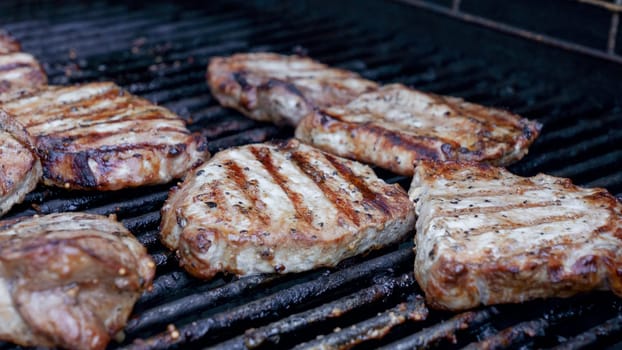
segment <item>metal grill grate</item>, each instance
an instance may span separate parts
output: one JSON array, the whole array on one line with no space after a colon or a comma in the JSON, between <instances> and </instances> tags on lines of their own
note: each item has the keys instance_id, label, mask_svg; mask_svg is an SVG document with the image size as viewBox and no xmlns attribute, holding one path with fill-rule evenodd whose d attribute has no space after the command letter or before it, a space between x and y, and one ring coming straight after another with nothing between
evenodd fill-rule
<instances>
[{"instance_id":1,"label":"metal grill grate","mask_svg":"<svg viewBox=\"0 0 622 350\"><path fill-rule=\"evenodd\" d=\"M262 13L243 5L234 6L224 1L213 1L206 5L154 3L128 5L105 1L65 4L44 0L31 4L11 0L0 3L0 24L22 41L24 49L36 55L43 62L53 84L69 84L95 80L114 80L131 91L169 107L187 119L191 129L202 132L210 141L210 152L240 144L292 136L292 130L252 121L233 111L221 108L209 93L203 77L209 57L243 51L306 52L315 59L359 72L368 78L384 82L403 82L424 90L464 97L475 102L507 108L544 123L544 132L525 159L510 168L514 172L528 176L540 171L573 178L579 184L606 187L614 193L622 192L622 170L617 166L622 152L622 113L617 106L603 104L575 91L571 92L528 72L518 70L504 62L489 62L412 38L405 38L390 32L369 31L363 24L330 15L312 16L291 9L267 8ZM346 261L334 270L322 269L292 276L258 276L240 279L223 277L207 282L195 280L178 268L176 258L158 243L159 211L170 185L107 193L72 192L40 187L7 216L80 210L103 214L114 214L146 245L159 266L153 290L141 297L125 330L126 340L110 348L154 349L214 346L223 349L291 347L310 348L321 342L338 348L363 347L407 348L440 346L457 348L473 343L490 347L553 347L574 348L615 343L621 340L622 308L620 300L607 293L595 293L565 300L546 300L517 305L495 306L458 314L430 310L425 321L420 291L412 277L412 242ZM409 179L378 170L379 174L388 181L408 187ZM14 349L14 345L4 344L0 349Z\"/></svg>"},{"instance_id":2,"label":"metal grill grate","mask_svg":"<svg viewBox=\"0 0 622 350\"><path fill-rule=\"evenodd\" d=\"M546 33L526 29L521 27L483 16L474 15L463 10L463 0L452 0L445 5L437 4L437 1L429 0L398 0L421 8L441 14L459 19L466 22L475 24L498 31L528 39L567 50L578 52L592 56L606 59L618 63L622 63L622 58L616 49L616 44L618 40L619 20L620 12L622 12L622 0L613 0L609 1L597 0L573 0L576 2L589 5L609 12L608 20L611 22L607 28L607 33L603 36L607 38L599 50L570 40L561 39ZM532 4L530 9L537 12L540 6Z\"/></svg>"}]
</instances>

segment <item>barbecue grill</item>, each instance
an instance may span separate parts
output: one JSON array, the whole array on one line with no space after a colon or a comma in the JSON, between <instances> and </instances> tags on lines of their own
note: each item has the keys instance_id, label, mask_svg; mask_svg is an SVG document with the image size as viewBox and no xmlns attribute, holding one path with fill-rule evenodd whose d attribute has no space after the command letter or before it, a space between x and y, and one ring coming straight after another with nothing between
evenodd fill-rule
<instances>
[{"instance_id":1,"label":"barbecue grill","mask_svg":"<svg viewBox=\"0 0 622 350\"><path fill-rule=\"evenodd\" d=\"M473 102L506 108L544 124L543 132L526 158L509 168L524 176L542 172L572 178L577 185L605 187L615 194L622 193L622 116L620 39L617 32L620 1L550 1L554 6L535 1L509 2L510 14L493 1L281 1L140 2L73 2L4 0L0 4L0 25L20 40L24 50L33 54L44 64L51 84L68 84L111 79L131 91L167 107L185 117L191 129L207 136L211 153L235 145L293 136L293 130L250 120L233 111L219 106L205 85L205 69L210 57L248 51L270 51L307 54L325 63L360 72L364 77L384 83L399 82L428 91L462 97ZM613 347L622 346L622 300L609 293L597 292L568 299L539 300L518 305L498 305L455 314L427 309L412 274L414 260L411 241L345 261L336 268L284 276L220 277L208 282L196 280L179 268L175 256L158 243L159 211L172 184L114 192L85 192L39 187L5 217L72 211L114 214L147 246L158 266L153 290L142 295L119 342L110 344L111 349L157 349L213 347L223 349L266 348L369 348L408 349L416 347L552 348ZM377 169L380 177L408 188L409 179ZM552 23L524 22L532 16L545 19L547 5L554 10ZM566 30L573 16L579 16L572 30ZM0 343L0 349L17 349L13 344Z\"/></svg>"}]
</instances>

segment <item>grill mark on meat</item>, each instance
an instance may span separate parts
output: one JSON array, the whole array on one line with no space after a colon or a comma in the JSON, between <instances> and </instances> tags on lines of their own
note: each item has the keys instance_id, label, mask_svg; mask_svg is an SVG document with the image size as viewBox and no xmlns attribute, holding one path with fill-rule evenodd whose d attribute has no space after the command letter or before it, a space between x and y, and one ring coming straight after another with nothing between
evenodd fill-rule
<instances>
[{"instance_id":1,"label":"grill mark on meat","mask_svg":"<svg viewBox=\"0 0 622 350\"><path fill-rule=\"evenodd\" d=\"M94 238L92 235L79 234L74 236L72 233L71 237L62 237L52 238L48 241L42 240L35 240L25 245L19 245L20 252L25 254L34 253L42 249L49 251L51 247L55 247L61 245L74 248L76 250L84 253L97 262L115 272L121 267L121 264L112 264L112 262L107 259L103 259L95 250L91 249L87 246L80 246L73 243L79 240L91 240L95 239L106 242L112 246L118 246L119 242L111 237L98 236ZM5 251L10 250L16 250L12 247L19 242L13 242L9 240L0 243L0 249ZM131 261L127 261L129 266L137 266L137 262L133 256ZM75 229L65 230L68 232L83 232L84 228L77 228ZM131 288L138 288L140 284L134 284ZM110 232L113 234L117 234L120 232ZM44 233L50 230L42 230Z\"/></svg>"},{"instance_id":2,"label":"grill mark on meat","mask_svg":"<svg viewBox=\"0 0 622 350\"><path fill-rule=\"evenodd\" d=\"M41 148L40 155L49 160L54 160L60 157L83 153L88 154L92 157L101 157L108 153L112 155L128 151L153 150L162 151L170 148L172 149L180 146L178 145L154 145L146 143L119 144L102 146L97 149L90 149L71 152L69 147L71 147L71 139L63 139L61 143L56 139L52 138L48 139L44 137L40 137L39 140L45 140L37 143L40 148Z\"/></svg>"},{"instance_id":3,"label":"grill mark on meat","mask_svg":"<svg viewBox=\"0 0 622 350\"><path fill-rule=\"evenodd\" d=\"M292 190L289 185L289 179L278 171L274 164L269 150L265 148L259 149L253 146L250 150L260 163L262 163L275 182L278 184L290 200L296 213L297 218L301 219L306 223L311 225L313 221L313 217L309 208L305 204L305 199L299 193Z\"/></svg>"},{"instance_id":4,"label":"grill mark on meat","mask_svg":"<svg viewBox=\"0 0 622 350\"><path fill-rule=\"evenodd\" d=\"M408 150L415 152L416 156L415 159L419 158L434 159L444 159L445 157L432 147L428 147L425 141L428 140L433 142L438 141L432 138L410 135L406 136L398 133L387 130L384 135L389 143L394 146L403 147ZM383 129L375 125L370 125L369 127L371 132L380 136L382 136L382 131ZM421 143L417 142L419 139Z\"/></svg>"},{"instance_id":5,"label":"grill mark on meat","mask_svg":"<svg viewBox=\"0 0 622 350\"><path fill-rule=\"evenodd\" d=\"M457 198L482 197L501 197L505 195L514 195L532 191L536 191L542 189L533 184L529 185L522 183L515 183L516 188L511 187L478 189L474 191L470 191L468 188L463 194L457 195L453 194L449 194L435 193L435 198L447 200L452 200ZM492 177L491 180L495 180Z\"/></svg>"},{"instance_id":6,"label":"grill mark on meat","mask_svg":"<svg viewBox=\"0 0 622 350\"><path fill-rule=\"evenodd\" d=\"M243 91L244 90L248 90L253 87L247 82L246 77L247 72L239 71L241 72L236 72L232 74L233 79L239 84Z\"/></svg>"},{"instance_id":7,"label":"grill mark on meat","mask_svg":"<svg viewBox=\"0 0 622 350\"><path fill-rule=\"evenodd\" d=\"M493 232L501 230L509 230L516 229L519 224L521 229L527 229L531 227L547 224L557 223L566 221L577 220L586 215L584 214L575 214L555 215L539 218L535 220L501 223L497 223L493 225L483 226L468 231L469 237L473 237L490 232Z\"/></svg>"},{"instance_id":8,"label":"grill mark on meat","mask_svg":"<svg viewBox=\"0 0 622 350\"><path fill-rule=\"evenodd\" d=\"M372 205L385 214L390 216L392 214L390 205L383 200L383 197L366 186L364 181L363 181L341 162L334 157L328 154L325 154L326 159L336 168L340 175L355 186L362 195L364 202Z\"/></svg>"},{"instance_id":9,"label":"grill mark on meat","mask_svg":"<svg viewBox=\"0 0 622 350\"><path fill-rule=\"evenodd\" d=\"M90 157L86 152L80 152L73 157L72 167L74 172L79 175L77 178L80 185L88 187L92 187L97 185L97 181L94 175L89 166L88 161Z\"/></svg>"},{"instance_id":10,"label":"grill mark on meat","mask_svg":"<svg viewBox=\"0 0 622 350\"><path fill-rule=\"evenodd\" d=\"M86 133L74 135L69 134L65 136L66 132L49 134L45 136L40 136L37 138L57 138L61 137L66 142L73 142L92 143L97 141L103 139L123 133L132 132L135 127L130 128L125 128L107 132L99 132L96 130ZM178 133L183 135L187 135L190 133L182 132L179 128L169 127L161 127L155 129L161 136L167 133L175 134ZM149 133L137 132L136 136L143 134L149 137ZM68 144L67 149L75 148L73 144ZM147 138L146 142L142 143L144 145L149 145L149 141ZM145 125L138 123L137 128Z\"/></svg>"},{"instance_id":11,"label":"grill mark on meat","mask_svg":"<svg viewBox=\"0 0 622 350\"><path fill-rule=\"evenodd\" d=\"M248 180L244 171L235 161L228 161L223 163L228 180L235 182L239 189L252 205L253 211L261 222L261 223L266 225L270 223L270 217L261 210L256 209L259 208L265 208L266 204L258 197L256 191L251 188L252 184Z\"/></svg>"},{"instance_id":12,"label":"grill mark on meat","mask_svg":"<svg viewBox=\"0 0 622 350\"><path fill-rule=\"evenodd\" d=\"M27 68L31 67L31 64L22 62L14 62L4 65L0 65L0 72L13 70L16 69L23 68Z\"/></svg>"},{"instance_id":13,"label":"grill mark on meat","mask_svg":"<svg viewBox=\"0 0 622 350\"><path fill-rule=\"evenodd\" d=\"M326 197L329 200L333 203L334 207L340 211L352 222L357 226L360 222L359 218L355 210L349 203L349 201L342 199L340 194L334 191L330 187L325 181L326 175L319 169L312 165L312 160L308 158L305 154L298 152L291 152L291 158L296 166L319 187Z\"/></svg>"},{"instance_id":14,"label":"grill mark on meat","mask_svg":"<svg viewBox=\"0 0 622 350\"><path fill-rule=\"evenodd\" d=\"M30 124L30 128L39 125L44 125L54 120L79 119L85 116L90 116L89 120L83 122L79 125L71 125L69 122L70 127L65 129L55 128L55 134L59 134L78 129L84 129L82 128L101 126L108 124L115 124L127 121L145 121L150 120L154 122L158 121L175 120L177 119L174 117L169 117L163 114L161 109L156 109L139 111L135 113L127 113L122 109L99 112L89 112L80 114L79 116L75 115L69 116L69 118L59 118L49 119L44 123ZM120 111L125 114L119 114ZM115 116L118 118L110 118Z\"/></svg>"},{"instance_id":15,"label":"grill mark on meat","mask_svg":"<svg viewBox=\"0 0 622 350\"><path fill-rule=\"evenodd\" d=\"M450 211L439 211L437 215L446 217L451 216L462 215L474 213L494 213L511 210L511 209L524 208L522 209L530 208L547 207L556 205L560 205L555 201L546 201L542 202L533 202L525 203L509 204L505 204L501 206L476 206L464 208L454 208ZM449 198L453 199L457 197L453 196L447 196L443 198ZM436 198L442 197L435 195L435 199Z\"/></svg>"},{"instance_id":16,"label":"grill mark on meat","mask_svg":"<svg viewBox=\"0 0 622 350\"><path fill-rule=\"evenodd\" d=\"M338 127L346 129L351 134L362 134L369 133L377 137L377 141L374 145L375 149L382 149L380 144L384 141L388 142L390 147L395 146L404 148L417 154L417 158L436 159L445 159L435 148L428 146L437 142L443 142L449 144L453 144L459 147L459 144L451 140L437 137L432 137L423 135L407 134L402 134L387 129L374 123L366 123L362 124L344 121L337 117L337 114L331 114L324 112L322 119L322 124L327 126L331 118L337 120L339 123ZM367 147L365 144L360 147Z\"/></svg>"},{"instance_id":17,"label":"grill mark on meat","mask_svg":"<svg viewBox=\"0 0 622 350\"><path fill-rule=\"evenodd\" d=\"M73 110L86 109L102 101L113 102L125 101L121 97L127 97L125 92L111 84L105 83L93 83L100 86L99 91L90 91L88 95L81 96L81 98L73 99L69 102L58 102L54 100L58 98L57 92L65 90L71 93L78 90L82 87L88 86L88 84L74 86L78 89L71 89L70 87L60 86L52 86L46 91L42 93L41 97L51 99L56 102L53 106L43 106L38 103L34 102L27 104L23 104L19 107L24 110L31 109L35 111L47 110L51 107L53 111L60 111L67 112ZM126 104L121 107L127 106Z\"/></svg>"},{"instance_id":18,"label":"grill mark on meat","mask_svg":"<svg viewBox=\"0 0 622 350\"><path fill-rule=\"evenodd\" d=\"M287 91L302 98L304 101L309 102L304 95L296 85L292 83L285 81L277 79L270 78L266 83L259 86L258 89L261 90L269 90L274 88L281 87Z\"/></svg>"},{"instance_id":19,"label":"grill mark on meat","mask_svg":"<svg viewBox=\"0 0 622 350\"><path fill-rule=\"evenodd\" d=\"M70 103L64 104L53 101L52 104L47 104L43 106L35 105L35 108L29 108L28 105L19 107L23 113L41 113L47 117L44 118L32 119L25 126L29 128L35 127L43 124L47 124L52 121L70 119L80 119L86 116L93 118L106 118L117 113L121 110L126 111L130 106L132 101L128 99L121 99L125 95L118 89L110 89ZM103 111L91 108L97 103L102 101L111 102L111 106L102 107ZM78 110L83 112L77 114Z\"/></svg>"},{"instance_id":20,"label":"grill mark on meat","mask_svg":"<svg viewBox=\"0 0 622 350\"><path fill-rule=\"evenodd\" d=\"M366 124L370 131L379 136L379 141L381 136L385 135L392 144L398 146L403 146L421 156L428 159L442 159L441 154L432 147L427 147L425 145L437 143L449 144L456 148L460 147L459 143L451 139L438 135L438 133L431 134L425 133L420 133L418 134L401 130L402 134L384 127L374 122ZM374 111L366 111L373 115L375 120L384 120L384 114ZM449 109L455 114L456 112L450 107ZM441 97L437 96L436 101Z\"/></svg>"}]
</instances>

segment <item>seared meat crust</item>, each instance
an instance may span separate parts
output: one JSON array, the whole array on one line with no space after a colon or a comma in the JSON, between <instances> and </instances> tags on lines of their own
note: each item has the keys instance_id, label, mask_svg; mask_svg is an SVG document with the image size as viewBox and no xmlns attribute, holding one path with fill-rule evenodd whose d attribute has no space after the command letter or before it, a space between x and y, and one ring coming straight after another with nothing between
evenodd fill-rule
<instances>
[{"instance_id":1,"label":"seared meat crust","mask_svg":"<svg viewBox=\"0 0 622 350\"><path fill-rule=\"evenodd\" d=\"M13 205L22 201L26 194L36 187L42 173L41 165L34 149L34 141L21 125L14 119L10 117L0 109L0 216L6 213Z\"/></svg>"},{"instance_id":2,"label":"seared meat crust","mask_svg":"<svg viewBox=\"0 0 622 350\"><path fill-rule=\"evenodd\" d=\"M622 205L604 189L594 188L588 189L575 186L567 179L540 174L530 178L517 177L504 169L482 164L426 161L418 162L409 194L417 207L415 276L430 305L439 308L457 310L472 308L482 304L515 303L537 298L566 297L592 290L610 290L622 297Z\"/></svg>"},{"instance_id":3,"label":"seared meat crust","mask_svg":"<svg viewBox=\"0 0 622 350\"><path fill-rule=\"evenodd\" d=\"M177 188L172 190L162 210L161 240L167 247L177 250L182 264L191 274L203 278L210 278L220 272L244 275L275 272L280 273L299 272L322 266L334 266L343 259L399 241L411 230L414 224L414 210L404 190L397 185L389 185L378 179L370 168L359 163L339 158L293 140L287 143L255 144L221 151L192 174Z\"/></svg>"},{"instance_id":4,"label":"seared meat crust","mask_svg":"<svg viewBox=\"0 0 622 350\"><path fill-rule=\"evenodd\" d=\"M31 96L6 103L2 108L21 122L36 140L36 146L43 164L43 180L45 184L77 189L113 190L144 185L165 183L184 176L186 172L209 157L206 140L197 134L191 134L181 119L170 111L128 93L112 83L92 83L83 85L63 87L51 86Z\"/></svg>"},{"instance_id":5,"label":"seared meat crust","mask_svg":"<svg viewBox=\"0 0 622 350\"><path fill-rule=\"evenodd\" d=\"M155 265L143 246L119 223L104 216L80 213L60 213L45 216L0 222L0 339L27 346L57 346L73 349L104 349L112 336L123 328L136 300L151 283L155 272Z\"/></svg>"},{"instance_id":6,"label":"seared meat crust","mask_svg":"<svg viewBox=\"0 0 622 350\"><path fill-rule=\"evenodd\" d=\"M376 165L402 175L412 176L414 160L421 159L456 160L484 162L497 165L507 165L520 159L527 153L529 147L539 134L541 125L508 112L466 102L458 98L435 95L414 90L398 84L386 86L377 91L362 95L345 106L337 106L311 113L301 121L296 131L296 137L325 151L341 156Z\"/></svg>"},{"instance_id":7,"label":"seared meat crust","mask_svg":"<svg viewBox=\"0 0 622 350\"><path fill-rule=\"evenodd\" d=\"M352 72L330 67L308 58L297 56L287 56L270 53L247 53L224 57L214 57L208 67L207 80L213 94L223 106L234 108L252 119L296 126L303 117L317 107L328 107L347 103L362 93L374 90L378 87L374 82L364 79Z\"/></svg>"}]
</instances>

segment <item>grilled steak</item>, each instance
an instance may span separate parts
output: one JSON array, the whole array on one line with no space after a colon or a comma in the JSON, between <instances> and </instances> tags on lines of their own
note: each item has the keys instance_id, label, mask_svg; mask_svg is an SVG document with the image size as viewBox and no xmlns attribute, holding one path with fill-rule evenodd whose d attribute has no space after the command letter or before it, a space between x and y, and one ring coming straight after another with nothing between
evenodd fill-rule
<instances>
[{"instance_id":1,"label":"grilled steak","mask_svg":"<svg viewBox=\"0 0 622 350\"><path fill-rule=\"evenodd\" d=\"M7 33L4 31L0 30L0 55L20 51L21 48L18 42Z\"/></svg>"},{"instance_id":2,"label":"grilled steak","mask_svg":"<svg viewBox=\"0 0 622 350\"><path fill-rule=\"evenodd\" d=\"M5 103L2 108L19 120L36 139L36 145L43 164L43 180L45 184L80 189L115 190L128 187L164 183L183 176L188 170L199 164L209 156L205 139L188 131L180 118L165 108L154 105L148 101L131 95L112 83L93 83L85 85L65 87L51 86L32 96Z\"/></svg>"},{"instance_id":3,"label":"grilled steak","mask_svg":"<svg viewBox=\"0 0 622 350\"><path fill-rule=\"evenodd\" d=\"M371 169L365 165L333 156L293 140L287 143L257 144L224 150L200 167L177 188L172 190L162 210L161 236L163 244L178 251L182 264L192 275L208 279L220 271L242 275L275 272L279 273L298 272L321 266L334 266L343 259L399 241L411 230L414 224L414 210L405 192L397 185L389 185L378 179Z\"/></svg>"},{"instance_id":4,"label":"grilled steak","mask_svg":"<svg viewBox=\"0 0 622 350\"><path fill-rule=\"evenodd\" d=\"M250 53L246 54L238 54L228 57L217 57L212 59L209 65L207 77L212 93L222 105L234 108L251 118L261 121L270 121L279 124L297 125L301 119L316 107L326 107L345 104L364 92L375 90L377 86L374 82L364 79L355 73L330 67L308 58L297 56L287 56L270 53Z\"/></svg>"},{"instance_id":5,"label":"grilled steak","mask_svg":"<svg viewBox=\"0 0 622 350\"><path fill-rule=\"evenodd\" d=\"M42 173L41 165L33 147L33 140L23 127L1 110L0 111L0 217L4 214L15 204L21 202L26 194L36 187Z\"/></svg>"},{"instance_id":6,"label":"grilled steak","mask_svg":"<svg viewBox=\"0 0 622 350\"><path fill-rule=\"evenodd\" d=\"M527 153L528 147L539 134L540 125L511 113L466 102L458 98L441 96L414 90L398 84L386 86L375 92L364 94L347 105L334 107L311 113L300 123L296 131L296 137L327 152L376 165L402 175L413 175L413 161L418 159L463 160L483 162L499 165L506 165L520 159Z\"/></svg>"},{"instance_id":7,"label":"grilled steak","mask_svg":"<svg viewBox=\"0 0 622 350\"><path fill-rule=\"evenodd\" d=\"M119 223L103 216L80 213L62 213L38 217L0 222L0 317L0 339L28 346L57 346L74 349L104 349L112 336L123 328L136 300L151 283L155 272L155 265L142 245Z\"/></svg>"},{"instance_id":8,"label":"grilled steak","mask_svg":"<svg viewBox=\"0 0 622 350\"><path fill-rule=\"evenodd\" d=\"M541 174L530 178L516 176L503 169L481 164L450 162L421 161L416 168L409 195L417 206L415 277L424 291L429 304L439 308L458 310L489 304L521 302L535 298L566 297L585 291L609 289L622 297L622 205L603 188L586 189L575 186L569 180Z\"/></svg>"},{"instance_id":9,"label":"grilled steak","mask_svg":"<svg viewBox=\"0 0 622 350\"><path fill-rule=\"evenodd\" d=\"M16 52L17 53L0 54L0 103L14 99L31 93L43 87L47 84L47 76L38 62L32 55L26 53ZM2 45L0 42L0 51Z\"/></svg>"}]
</instances>

